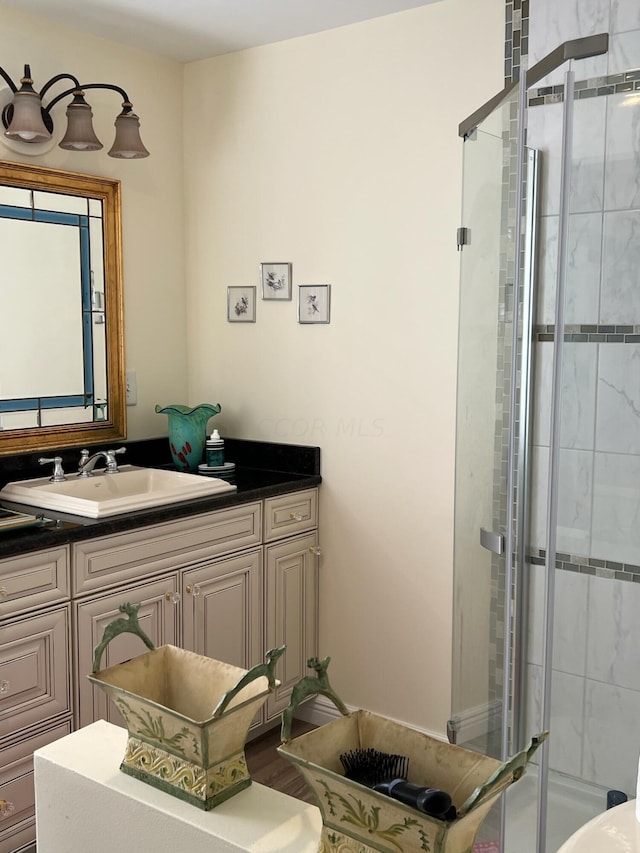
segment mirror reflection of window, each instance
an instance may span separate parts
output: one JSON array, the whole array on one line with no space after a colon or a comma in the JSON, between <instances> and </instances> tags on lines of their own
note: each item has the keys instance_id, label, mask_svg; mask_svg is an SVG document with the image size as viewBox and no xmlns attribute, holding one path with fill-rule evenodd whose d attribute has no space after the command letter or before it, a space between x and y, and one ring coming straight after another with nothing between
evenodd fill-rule
<instances>
[{"instance_id":1,"label":"mirror reflection of window","mask_svg":"<svg viewBox=\"0 0 640 853\"><path fill-rule=\"evenodd\" d=\"M0 398L0 455L83 447L126 439L126 424L122 274L121 183L115 179L74 173L31 164L0 161Z\"/></svg>"},{"instance_id":2,"label":"mirror reflection of window","mask_svg":"<svg viewBox=\"0 0 640 853\"><path fill-rule=\"evenodd\" d=\"M0 184L0 256L2 260L2 281L0 285L0 429L8 430L90 422L107 419L107 364L103 222L103 204L101 199L24 188Z\"/></svg>"}]
</instances>

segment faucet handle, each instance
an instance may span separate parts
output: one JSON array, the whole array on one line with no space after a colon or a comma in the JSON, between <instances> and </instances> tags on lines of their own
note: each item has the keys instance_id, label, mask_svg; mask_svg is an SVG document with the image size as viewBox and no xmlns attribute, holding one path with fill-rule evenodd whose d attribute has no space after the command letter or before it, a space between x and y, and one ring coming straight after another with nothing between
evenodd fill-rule
<instances>
[{"instance_id":1,"label":"faucet handle","mask_svg":"<svg viewBox=\"0 0 640 853\"><path fill-rule=\"evenodd\" d=\"M106 454L107 464L106 473L118 473L118 468L116 458L115 460L116 455L123 455L126 451L126 447L122 447L115 450L113 449L106 450Z\"/></svg>"},{"instance_id":2,"label":"faucet handle","mask_svg":"<svg viewBox=\"0 0 640 853\"><path fill-rule=\"evenodd\" d=\"M50 464L54 465L53 475L49 478L51 482L55 483L65 481L66 479L62 465L62 457L56 456L52 458L39 457L38 462L41 465Z\"/></svg>"}]
</instances>

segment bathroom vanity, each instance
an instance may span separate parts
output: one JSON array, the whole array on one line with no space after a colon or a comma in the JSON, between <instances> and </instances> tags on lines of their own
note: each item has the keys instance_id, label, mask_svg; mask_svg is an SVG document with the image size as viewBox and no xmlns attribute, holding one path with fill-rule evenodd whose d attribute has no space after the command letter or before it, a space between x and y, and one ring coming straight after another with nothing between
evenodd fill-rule
<instances>
[{"instance_id":1,"label":"bathroom vanity","mask_svg":"<svg viewBox=\"0 0 640 853\"><path fill-rule=\"evenodd\" d=\"M319 449L294 447L288 457L285 446L227 441L227 454L237 465L237 492L103 519L58 518L45 525L0 534L0 802L11 804L0 811L0 853L29 849L35 837L32 751L100 718L122 726L118 713L85 676L91 672L93 650L100 640L105 626L120 615L118 607L127 601L140 604L139 618L142 628L156 645L173 644L247 669L262 660L267 649L284 644L288 647L276 673L281 683L254 720L253 733L278 723L294 683L306 673L306 658L317 654L319 541L318 524ZM123 634L106 647L102 668L146 652L136 635Z\"/></svg>"}]
</instances>

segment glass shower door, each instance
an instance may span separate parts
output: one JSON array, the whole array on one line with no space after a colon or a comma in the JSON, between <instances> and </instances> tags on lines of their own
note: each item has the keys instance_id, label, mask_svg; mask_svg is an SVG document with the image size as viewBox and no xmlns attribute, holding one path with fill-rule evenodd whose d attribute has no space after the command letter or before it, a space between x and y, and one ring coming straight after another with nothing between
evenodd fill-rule
<instances>
[{"instance_id":1,"label":"glass shower door","mask_svg":"<svg viewBox=\"0 0 640 853\"><path fill-rule=\"evenodd\" d=\"M451 741L502 760L522 745L519 727L520 684L519 649L527 627L515 618L516 603L527 582L523 547L528 507L526 473L529 416L530 360L530 330L532 305L536 167L535 152L523 150L519 132L522 93L515 86L465 140L463 171L463 220L459 320L454 543L454 588L452 716L447 730ZM481 830L483 839L500 839L502 816L492 813Z\"/></svg>"},{"instance_id":2,"label":"glass shower door","mask_svg":"<svg viewBox=\"0 0 640 853\"><path fill-rule=\"evenodd\" d=\"M464 745L477 741L483 751L495 755L495 744L491 747L486 739L501 728L500 692L494 675L497 658L494 591L492 584L493 564L505 560L480 547L480 527L504 533L505 520L495 519L494 506L495 427L503 419L502 402L495 394L496 370L500 355L504 358L504 341L500 339L500 260L502 240L502 136L497 117L491 116L491 130L478 129L464 144L463 189L463 221L469 242L461 247L461 270L458 349L458 395L456 437L456 486L454 542L454 609L452 716L449 725L449 739Z\"/></svg>"},{"instance_id":3,"label":"glass shower door","mask_svg":"<svg viewBox=\"0 0 640 853\"><path fill-rule=\"evenodd\" d=\"M505 432L508 428L512 321L513 264L516 211L505 188L505 173L510 167L508 132L517 109L517 88L464 141L462 220L466 242L461 248L456 446L456 479L454 545L454 594L452 717L449 723L449 739L499 758L503 721L503 673L505 542L509 511L506 500ZM488 550L480 544L480 531L484 529L495 550Z\"/></svg>"}]
</instances>

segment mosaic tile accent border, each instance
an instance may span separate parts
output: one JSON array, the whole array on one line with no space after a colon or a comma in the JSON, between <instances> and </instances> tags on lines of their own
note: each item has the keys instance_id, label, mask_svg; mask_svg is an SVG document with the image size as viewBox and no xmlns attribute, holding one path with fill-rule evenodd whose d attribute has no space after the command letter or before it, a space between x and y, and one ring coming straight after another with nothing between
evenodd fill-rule
<instances>
[{"instance_id":1,"label":"mosaic tile accent border","mask_svg":"<svg viewBox=\"0 0 640 853\"><path fill-rule=\"evenodd\" d=\"M609 325L587 324L566 324L564 335L564 342L589 343L609 343L640 344L640 325ZM555 338L555 324L535 326L534 339L538 342L553 342Z\"/></svg>"},{"instance_id":2,"label":"mosaic tile accent border","mask_svg":"<svg viewBox=\"0 0 640 853\"><path fill-rule=\"evenodd\" d=\"M575 572L608 579L640 583L640 566L588 557L583 555L574 555L557 552L555 568L561 570ZM534 549L527 559L531 565L545 565L547 552L543 549Z\"/></svg>"},{"instance_id":3,"label":"mosaic tile accent border","mask_svg":"<svg viewBox=\"0 0 640 853\"><path fill-rule=\"evenodd\" d=\"M518 81L520 74L520 70L523 65L522 58L528 56L529 16L529 8L530 0L506 0L505 19L505 82Z\"/></svg>"},{"instance_id":4,"label":"mosaic tile accent border","mask_svg":"<svg viewBox=\"0 0 640 853\"><path fill-rule=\"evenodd\" d=\"M578 81L574 84L575 92L575 100L635 91L640 91L640 68L628 72ZM534 90L528 97L528 107L564 102L564 85L560 84Z\"/></svg>"}]
</instances>

